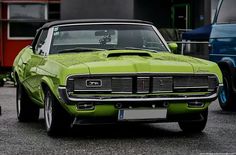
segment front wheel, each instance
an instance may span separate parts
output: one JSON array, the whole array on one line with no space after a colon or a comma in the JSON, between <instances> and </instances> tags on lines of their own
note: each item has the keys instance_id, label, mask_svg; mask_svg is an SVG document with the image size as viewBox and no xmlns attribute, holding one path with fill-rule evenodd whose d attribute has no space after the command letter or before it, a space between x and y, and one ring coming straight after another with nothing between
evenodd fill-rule
<instances>
[{"instance_id":1,"label":"front wheel","mask_svg":"<svg viewBox=\"0 0 236 155\"><path fill-rule=\"evenodd\" d=\"M223 110L229 111L234 110L235 110L235 108L234 104L236 103L236 99L235 95L233 91L232 85L232 81L230 75L231 74L227 72L229 71L222 70L223 78L223 83L224 85L219 94L218 98L220 106L222 109Z\"/></svg>"},{"instance_id":2,"label":"front wheel","mask_svg":"<svg viewBox=\"0 0 236 155\"><path fill-rule=\"evenodd\" d=\"M64 132L65 130L69 129L73 119L62 107L55 96L54 96L52 92L47 88L45 91L44 106L44 114L46 129L49 136L53 136Z\"/></svg>"},{"instance_id":3,"label":"front wheel","mask_svg":"<svg viewBox=\"0 0 236 155\"><path fill-rule=\"evenodd\" d=\"M208 116L208 109L206 110L199 115L202 117L202 120L198 121L182 121L178 122L180 128L185 132L190 132L194 133L201 132L203 131L206 125Z\"/></svg>"},{"instance_id":4,"label":"front wheel","mask_svg":"<svg viewBox=\"0 0 236 155\"><path fill-rule=\"evenodd\" d=\"M35 104L33 103L26 92L25 88L24 88L20 82L19 81L17 85L16 96L16 101L17 117L20 122L37 121L39 117L39 112L40 108Z\"/></svg>"}]
</instances>

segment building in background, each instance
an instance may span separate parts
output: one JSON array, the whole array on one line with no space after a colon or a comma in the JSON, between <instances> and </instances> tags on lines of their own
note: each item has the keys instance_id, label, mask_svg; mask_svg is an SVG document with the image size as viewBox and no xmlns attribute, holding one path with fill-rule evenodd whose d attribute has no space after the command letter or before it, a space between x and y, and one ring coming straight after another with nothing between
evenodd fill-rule
<instances>
[{"instance_id":1,"label":"building in background","mask_svg":"<svg viewBox=\"0 0 236 155\"><path fill-rule=\"evenodd\" d=\"M33 38L37 29L45 23L52 20L56 20L60 19L60 0L0 0L0 73L2 73L10 70L15 57L21 49L27 45L31 44Z\"/></svg>"},{"instance_id":2,"label":"building in background","mask_svg":"<svg viewBox=\"0 0 236 155\"><path fill-rule=\"evenodd\" d=\"M115 18L138 19L150 21L154 23L154 25L161 29L177 30L188 29L193 29L210 23L218 0L150 0L146 1L142 0L0 0L0 73L6 70L10 70L15 57L22 48L31 43L37 29L46 22L61 19L75 19L98 18ZM178 40L178 37L175 38L171 40Z\"/></svg>"},{"instance_id":3,"label":"building in background","mask_svg":"<svg viewBox=\"0 0 236 155\"><path fill-rule=\"evenodd\" d=\"M146 1L142 0L61 0L61 15L62 19L73 19L82 18L80 19L89 18L122 18L139 19L151 21L159 28L171 28L186 29L199 27L205 24L209 24L211 22L211 0L150 0ZM212 0L213 1L217 0Z\"/></svg>"}]
</instances>

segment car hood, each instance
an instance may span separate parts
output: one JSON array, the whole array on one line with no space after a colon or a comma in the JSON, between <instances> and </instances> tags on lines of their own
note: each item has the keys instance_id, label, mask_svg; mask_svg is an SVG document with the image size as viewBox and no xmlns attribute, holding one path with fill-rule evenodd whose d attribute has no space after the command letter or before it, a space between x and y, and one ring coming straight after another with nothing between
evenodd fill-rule
<instances>
[{"instance_id":1,"label":"car hood","mask_svg":"<svg viewBox=\"0 0 236 155\"><path fill-rule=\"evenodd\" d=\"M82 67L87 69L90 74L128 73L147 73L151 72L156 73L154 72L169 73L167 72L176 73L182 73L209 72L211 69L211 65L214 63L204 60L181 55L177 55L167 52L157 52L159 53L137 50L114 50L110 51L88 52L72 53L64 54L50 55L49 58L53 61L55 61L69 70L77 70L79 75L79 69L77 69Z\"/></svg>"}]
</instances>

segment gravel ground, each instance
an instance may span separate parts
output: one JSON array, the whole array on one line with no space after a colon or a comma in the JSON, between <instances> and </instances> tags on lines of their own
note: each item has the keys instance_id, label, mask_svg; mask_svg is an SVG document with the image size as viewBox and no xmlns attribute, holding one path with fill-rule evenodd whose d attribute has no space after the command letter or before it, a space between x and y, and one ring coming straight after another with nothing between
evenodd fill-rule
<instances>
[{"instance_id":1,"label":"gravel ground","mask_svg":"<svg viewBox=\"0 0 236 155\"><path fill-rule=\"evenodd\" d=\"M53 154L57 155L61 154L65 155L84 154L100 154L104 155L109 154L177 154L181 155L213 153L222 153L222 155L236 154L236 112L223 112L220 108L217 101L212 103L209 109L209 118L207 126L203 133L197 134L187 134L182 132L179 128L177 123L166 123L138 125L115 125L74 127L71 132L56 138L48 137L44 126L44 120L41 112L40 121L33 123L19 123L16 118L15 97L15 88L10 86L6 86L1 88L0 89L0 104L2 107L2 116L0 116L0 155L7 154L11 155L16 154Z\"/></svg>"}]
</instances>

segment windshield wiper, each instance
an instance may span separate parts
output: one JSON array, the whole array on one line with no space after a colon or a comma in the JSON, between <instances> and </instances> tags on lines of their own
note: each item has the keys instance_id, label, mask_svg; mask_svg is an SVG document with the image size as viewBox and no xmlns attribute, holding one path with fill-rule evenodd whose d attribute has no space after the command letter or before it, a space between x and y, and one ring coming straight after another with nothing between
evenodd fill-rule
<instances>
[{"instance_id":1,"label":"windshield wiper","mask_svg":"<svg viewBox=\"0 0 236 155\"><path fill-rule=\"evenodd\" d=\"M78 52L85 52L100 51L105 51L106 49L92 48L82 47L78 47L80 48L76 48L66 49L58 51L58 53L63 53Z\"/></svg>"}]
</instances>

